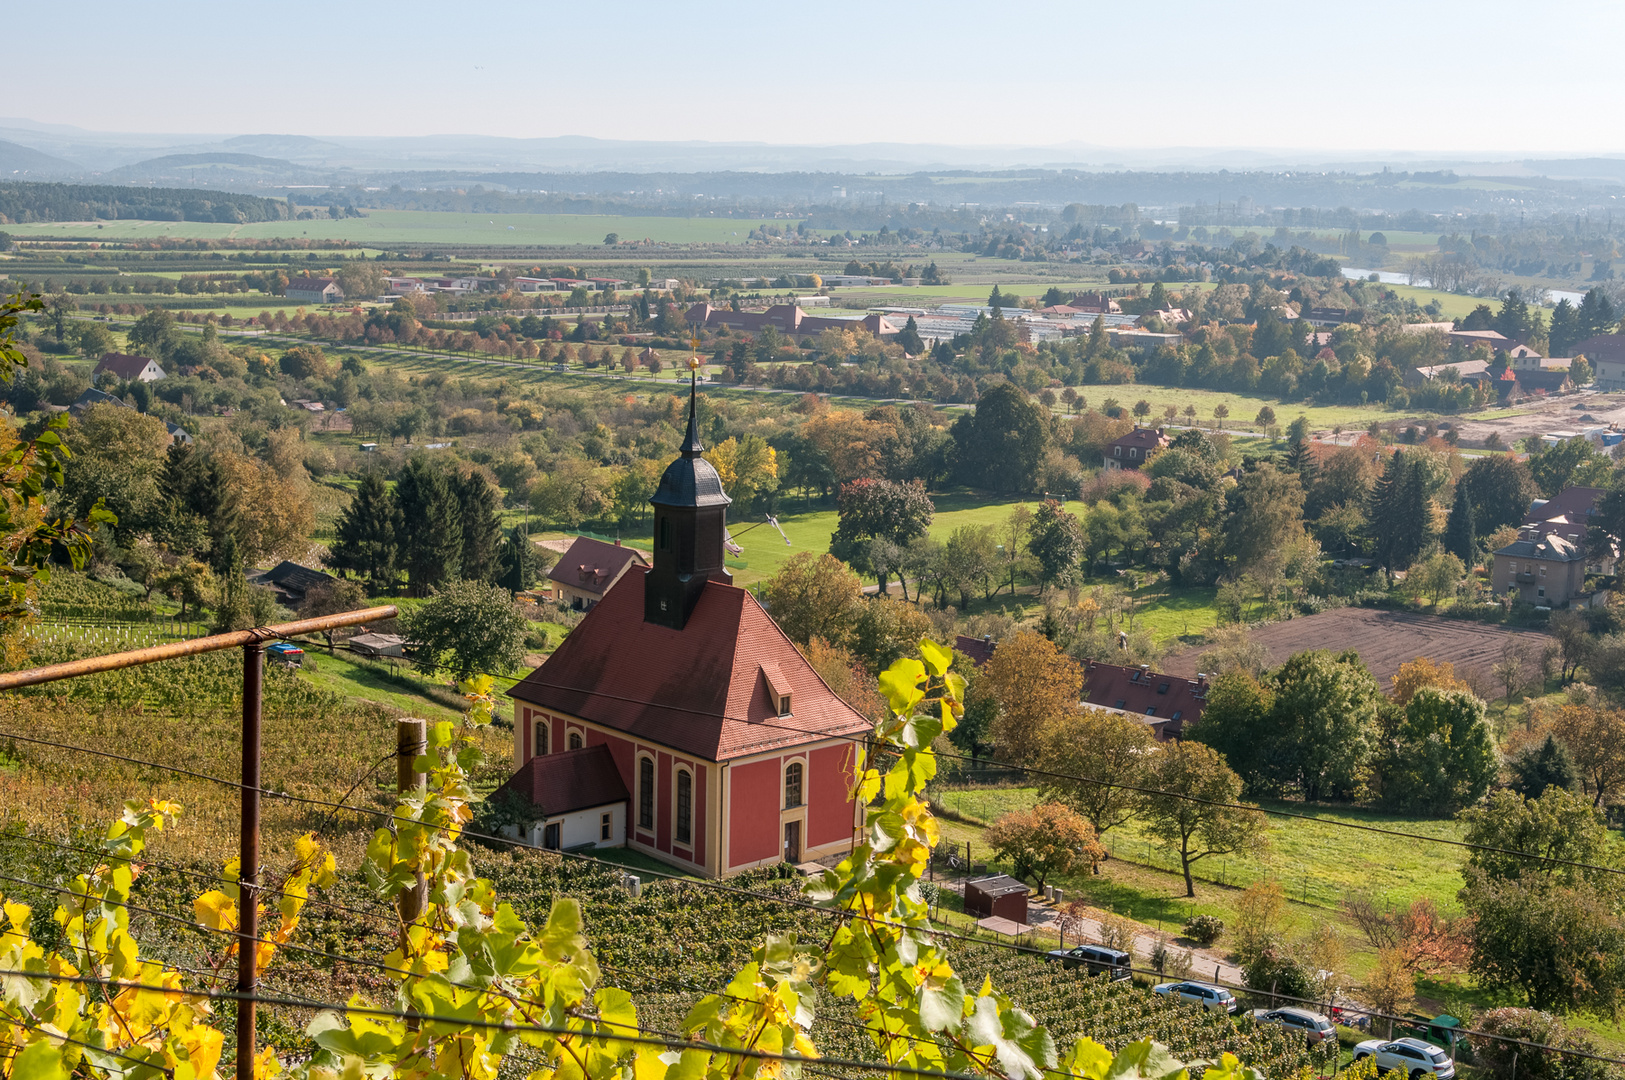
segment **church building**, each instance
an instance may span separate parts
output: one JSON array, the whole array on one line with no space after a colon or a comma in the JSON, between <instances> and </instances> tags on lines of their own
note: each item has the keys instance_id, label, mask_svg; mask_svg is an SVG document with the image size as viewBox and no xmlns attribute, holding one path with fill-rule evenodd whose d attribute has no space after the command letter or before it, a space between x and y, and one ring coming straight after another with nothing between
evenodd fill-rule
<instances>
[{"instance_id":1,"label":"church building","mask_svg":"<svg viewBox=\"0 0 1625 1080\"><path fill-rule=\"evenodd\" d=\"M668 466L653 497L655 541L651 567L632 566L543 665L513 687L516 774L500 788L528 821L509 830L538 847L581 849L625 845L690 872L718 878L783 860L798 863L848 851L862 820L852 795L855 750L872 725L833 693L749 592L732 584L724 549L727 495L696 434L692 385L688 427L679 457Z\"/></svg>"}]
</instances>

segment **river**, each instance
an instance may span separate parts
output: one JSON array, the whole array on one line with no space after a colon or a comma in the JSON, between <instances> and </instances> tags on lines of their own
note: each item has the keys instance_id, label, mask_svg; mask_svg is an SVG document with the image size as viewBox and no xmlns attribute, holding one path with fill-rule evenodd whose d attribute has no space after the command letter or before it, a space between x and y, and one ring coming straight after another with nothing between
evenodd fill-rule
<instances>
[{"instance_id":1,"label":"river","mask_svg":"<svg viewBox=\"0 0 1625 1080\"><path fill-rule=\"evenodd\" d=\"M1379 271L1347 267L1343 267L1341 271L1344 277L1353 280L1368 280L1373 273L1377 275L1379 281L1384 284L1397 285L1412 285L1409 275L1401 272ZM1544 293L1552 304L1564 299L1577 307L1582 300L1584 295L1576 291L1548 289ZM1414 283L1420 287L1429 287L1429 282L1425 279L1419 279Z\"/></svg>"}]
</instances>

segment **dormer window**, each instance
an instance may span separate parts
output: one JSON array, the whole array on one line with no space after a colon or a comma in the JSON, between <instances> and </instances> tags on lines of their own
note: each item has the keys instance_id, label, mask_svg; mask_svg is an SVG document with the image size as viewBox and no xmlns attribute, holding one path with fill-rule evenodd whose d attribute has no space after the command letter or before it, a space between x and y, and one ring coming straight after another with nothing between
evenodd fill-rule
<instances>
[{"instance_id":1,"label":"dormer window","mask_svg":"<svg viewBox=\"0 0 1625 1080\"><path fill-rule=\"evenodd\" d=\"M1118 457L1122 456L1122 446L1117 446L1113 448L1114 452L1114 456Z\"/></svg>"},{"instance_id":2,"label":"dormer window","mask_svg":"<svg viewBox=\"0 0 1625 1080\"><path fill-rule=\"evenodd\" d=\"M790 717L792 710L792 691L788 681L777 664L767 663L759 667L766 686L770 708L776 711L777 717Z\"/></svg>"}]
</instances>

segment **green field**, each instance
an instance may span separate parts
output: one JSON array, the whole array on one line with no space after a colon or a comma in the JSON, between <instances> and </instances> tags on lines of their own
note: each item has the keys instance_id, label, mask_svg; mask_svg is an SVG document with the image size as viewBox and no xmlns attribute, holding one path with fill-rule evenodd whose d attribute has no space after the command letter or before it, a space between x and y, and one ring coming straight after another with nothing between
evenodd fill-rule
<instances>
[{"instance_id":1,"label":"green field","mask_svg":"<svg viewBox=\"0 0 1625 1080\"><path fill-rule=\"evenodd\" d=\"M645 239L667 243L743 244L749 231L765 223L793 229L796 222L723 218L542 214L478 214L423 211L372 210L365 217L334 220L284 221L239 225L196 222L119 221L27 224L7 227L19 240L94 234L97 239L141 239L167 236L198 239L306 237L323 240L349 240L374 244L429 243L522 245L526 246L601 245L607 233L617 233L626 243Z\"/></svg>"}]
</instances>

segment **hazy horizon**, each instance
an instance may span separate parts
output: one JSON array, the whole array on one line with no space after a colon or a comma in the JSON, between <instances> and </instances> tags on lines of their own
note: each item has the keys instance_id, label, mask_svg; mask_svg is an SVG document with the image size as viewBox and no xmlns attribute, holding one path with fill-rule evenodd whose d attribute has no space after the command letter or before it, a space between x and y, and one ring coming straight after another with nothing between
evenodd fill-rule
<instances>
[{"instance_id":1,"label":"hazy horizon","mask_svg":"<svg viewBox=\"0 0 1625 1080\"><path fill-rule=\"evenodd\" d=\"M79 6L71 43L45 22L9 28L12 86L49 85L51 93L20 95L6 111L25 114L24 130L147 138L283 133L316 138L484 137L758 146L769 149L881 147L949 148L1019 164L1175 160L1236 155L1268 161L1498 160L1625 155L1625 141L1598 120L1625 105L1625 74L1610 53L1625 31L1625 5L1558 0L1533 25L1527 7L1499 0L1412 5L1382 0L1360 6L1356 20L1271 0L1239 10L1180 0L1154 8L1026 2L990 9L961 1L881 4L857 22L733 2L677 7L632 0L607 20L598 9L496 0L471 19L448 15L445 6L405 0L379 19L370 10L333 8L314 21L267 20L261 11L182 0L154 6L90 0Z\"/></svg>"}]
</instances>

